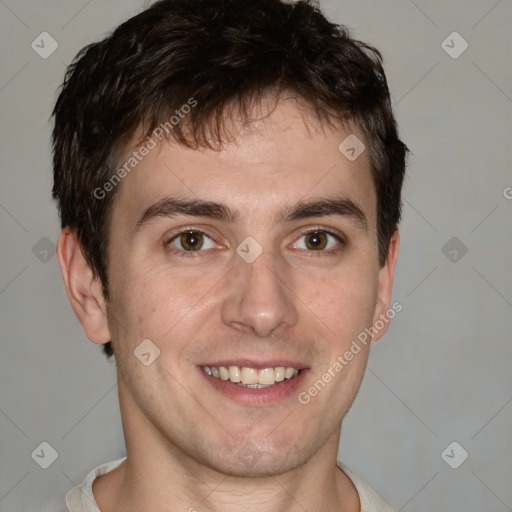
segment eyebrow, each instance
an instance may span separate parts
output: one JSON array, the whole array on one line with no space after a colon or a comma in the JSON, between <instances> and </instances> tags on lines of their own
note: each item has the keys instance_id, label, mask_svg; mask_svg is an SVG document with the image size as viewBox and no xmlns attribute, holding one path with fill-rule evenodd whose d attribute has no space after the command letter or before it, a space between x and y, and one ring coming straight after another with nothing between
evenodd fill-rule
<instances>
[{"instance_id":1,"label":"eyebrow","mask_svg":"<svg viewBox=\"0 0 512 512\"><path fill-rule=\"evenodd\" d=\"M367 218L361 207L349 198L339 197L337 198L330 198L306 202L302 201L292 207L287 209L276 217L276 223L287 222L314 217L333 216L338 216L345 217L360 225L363 229L367 229Z\"/></svg>"},{"instance_id":2,"label":"eyebrow","mask_svg":"<svg viewBox=\"0 0 512 512\"><path fill-rule=\"evenodd\" d=\"M146 209L133 228L134 232L140 231L143 226L158 218L171 218L179 216L203 217L228 223L233 223L240 217L239 212L223 204L217 202L194 199L187 199L172 197L165 197ZM337 216L345 217L354 222L364 229L367 229L367 218L361 207L349 198L338 197L309 201L301 201L291 206L286 207L275 216L275 224L316 217Z\"/></svg>"}]
</instances>

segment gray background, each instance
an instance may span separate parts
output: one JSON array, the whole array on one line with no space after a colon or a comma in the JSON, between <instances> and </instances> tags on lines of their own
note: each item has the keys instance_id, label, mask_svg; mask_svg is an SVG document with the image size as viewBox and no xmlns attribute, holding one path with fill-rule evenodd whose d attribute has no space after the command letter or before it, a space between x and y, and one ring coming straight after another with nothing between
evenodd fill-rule
<instances>
[{"instance_id":1,"label":"gray background","mask_svg":"<svg viewBox=\"0 0 512 512\"><path fill-rule=\"evenodd\" d=\"M320 3L328 15L351 28L355 36L382 49L402 137L413 152L404 191L404 220L394 299L403 304L403 311L393 320L389 333L374 346L361 392L344 423L339 456L397 509L405 511L512 511L512 383L510 365L512 358L512 222L511 141L512 130L511 1L495 1L327 0ZM125 455L118 408L114 363L107 363L99 348L86 339L67 302L54 250L60 228L51 198L50 111L66 66L82 46L98 38L143 7L139 0L80 0L58 1L0 0L1 56L0 98L2 115L0 215L2 249L0 271L1 343L0 372L0 511L62 510L65 493L96 465ZM48 59L42 59L30 46L43 30L49 32L60 46ZM457 441L470 455L458 469L451 469L440 455L452 441ZM58 451L58 459L46 470L35 463L30 454L45 440ZM440 45L455 30L470 44L467 50L454 60ZM460 458L460 447L449 453L452 464ZM451 38L446 43L459 51L460 40ZM443 249L452 236L459 239Z\"/></svg>"}]
</instances>

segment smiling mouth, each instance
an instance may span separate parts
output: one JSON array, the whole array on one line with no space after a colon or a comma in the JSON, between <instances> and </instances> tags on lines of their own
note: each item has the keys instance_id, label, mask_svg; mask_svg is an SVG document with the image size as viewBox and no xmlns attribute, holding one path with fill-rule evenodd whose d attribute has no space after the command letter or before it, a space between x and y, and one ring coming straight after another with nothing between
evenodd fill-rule
<instances>
[{"instance_id":1,"label":"smiling mouth","mask_svg":"<svg viewBox=\"0 0 512 512\"><path fill-rule=\"evenodd\" d=\"M299 375L301 370L291 367L277 366L279 367L270 367L258 369L254 368L239 366L200 366L201 370L207 375L223 381L229 381L242 387L257 389L270 387L276 384L284 381L293 379Z\"/></svg>"}]
</instances>

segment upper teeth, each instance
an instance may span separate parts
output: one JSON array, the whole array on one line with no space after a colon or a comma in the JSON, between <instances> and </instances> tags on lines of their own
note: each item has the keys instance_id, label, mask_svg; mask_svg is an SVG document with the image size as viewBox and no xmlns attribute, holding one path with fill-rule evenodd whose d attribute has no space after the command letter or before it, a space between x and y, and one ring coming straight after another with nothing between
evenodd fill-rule
<instances>
[{"instance_id":1,"label":"upper teeth","mask_svg":"<svg viewBox=\"0 0 512 512\"><path fill-rule=\"evenodd\" d=\"M229 380L234 383L255 388L271 386L286 379L290 379L298 375L299 370L291 367L281 367L257 369L248 367L230 366L201 366L202 370L207 374L222 380Z\"/></svg>"}]
</instances>

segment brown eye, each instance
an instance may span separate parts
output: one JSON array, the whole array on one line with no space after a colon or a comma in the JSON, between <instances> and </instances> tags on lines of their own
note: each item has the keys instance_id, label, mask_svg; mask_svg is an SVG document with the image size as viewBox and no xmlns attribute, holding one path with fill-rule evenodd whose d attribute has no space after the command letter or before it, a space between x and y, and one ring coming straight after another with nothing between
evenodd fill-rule
<instances>
[{"instance_id":1,"label":"brown eye","mask_svg":"<svg viewBox=\"0 0 512 512\"><path fill-rule=\"evenodd\" d=\"M342 249L345 244L345 240L341 235L325 230L317 229L302 234L293 245L293 249L298 249L304 251L309 251L309 253L318 253L318 255L333 255L338 253Z\"/></svg>"},{"instance_id":2,"label":"brown eye","mask_svg":"<svg viewBox=\"0 0 512 512\"><path fill-rule=\"evenodd\" d=\"M322 250L326 248L328 240L326 233L322 232L312 232L305 235L305 244L308 250Z\"/></svg>"},{"instance_id":3,"label":"brown eye","mask_svg":"<svg viewBox=\"0 0 512 512\"><path fill-rule=\"evenodd\" d=\"M204 242L203 234L199 232L190 231L182 233L179 237L179 240L183 249L187 251L196 251L200 250L203 246Z\"/></svg>"},{"instance_id":4,"label":"brown eye","mask_svg":"<svg viewBox=\"0 0 512 512\"><path fill-rule=\"evenodd\" d=\"M176 234L166 242L166 246L169 246L170 251L181 256L198 256L218 247L215 241L207 234L201 231L188 228L183 231Z\"/></svg>"}]
</instances>

